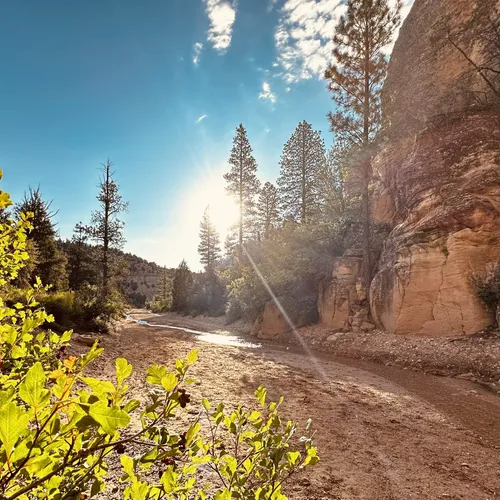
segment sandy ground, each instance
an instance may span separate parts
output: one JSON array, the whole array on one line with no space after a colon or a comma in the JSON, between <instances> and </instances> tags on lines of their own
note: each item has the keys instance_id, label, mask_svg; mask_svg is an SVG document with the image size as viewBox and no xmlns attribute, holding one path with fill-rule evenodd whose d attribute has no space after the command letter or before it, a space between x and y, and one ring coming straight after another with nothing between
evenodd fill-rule
<instances>
[{"instance_id":1,"label":"sandy ground","mask_svg":"<svg viewBox=\"0 0 500 500\"><path fill-rule=\"evenodd\" d=\"M319 357L311 357L297 350L267 344L258 349L218 345L202 341L195 335L176 330L138 325L129 319L119 331L104 340L105 353L93 368L100 375L114 373L114 359L119 356L127 358L134 366L135 370L131 380L133 391L140 399L144 393L144 370L152 363L172 363L193 348L200 349L199 360L191 372L200 383L194 386L192 392L195 404L204 396L214 402L253 404L253 392L260 383L267 387L272 398L285 397L283 411L286 417L303 422L312 417L316 431L315 439L321 458L321 463L296 477L286 490L291 499L393 500L454 499L475 500L500 499L500 398L468 381L436 377L361 361L337 359L325 354ZM134 318L147 318L151 323L165 319L137 312ZM119 492L105 494L106 499L120 498ZM185 326L193 328L193 324L186 320Z\"/></svg>"},{"instance_id":2,"label":"sandy ground","mask_svg":"<svg viewBox=\"0 0 500 500\"><path fill-rule=\"evenodd\" d=\"M462 336L434 338L410 335L396 335L381 331L351 333L337 332L323 325L316 324L298 329L299 339L292 332L284 339L280 339L280 343L292 347L304 342L312 349L350 358L375 361L386 366L397 366L432 374L458 377L487 384L488 388L500 394L500 331L487 331L469 336ZM244 334L250 330L250 324L239 321L230 325L225 325L225 318L179 316L175 313L167 313L150 318L152 322L188 326L202 330L218 331L223 333L227 331Z\"/></svg>"}]
</instances>

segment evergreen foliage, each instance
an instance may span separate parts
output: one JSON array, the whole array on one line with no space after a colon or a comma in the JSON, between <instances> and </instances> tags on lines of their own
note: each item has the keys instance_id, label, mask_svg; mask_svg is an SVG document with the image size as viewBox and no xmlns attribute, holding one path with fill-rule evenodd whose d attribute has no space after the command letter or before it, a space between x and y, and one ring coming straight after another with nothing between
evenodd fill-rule
<instances>
[{"instance_id":1,"label":"evergreen foliage","mask_svg":"<svg viewBox=\"0 0 500 500\"><path fill-rule=\"evenodd\" d=\"M88 244L89 235L87 229L80 223L75 225L72 239L63 247L68 259L68 272L69 288L72 290L80 290L84 284L97 285L99 282L99 271L97 265L97 255L96 248Z\"/></svg>"},{"instance_id":2,"label":"evergreen foliage","mask_svg":"<svg viewBox=\"0 0 500 500\"><path fill-rule=\"evenodd\" d=\"M41 193L40 188L34 189L29 188L29 192L24 195L24 199L15 206L14 213L18 221L23 213L29 213L33 214L31 220L32 228L28 235L28 239L32 242L31 253L35 258L34 265L30 276L24 276L24 281L32 283L36 275L45 283L51 283L54 290L66 290L68 285L66 269L66 257L58 248L56 242L57 232L52 219L58 213L51 210L51 203L44 200Z\"/></svg>"},{"instance_id":3,"label":"evergreen foliage","mask_svg":"<svg viewBox=\"0 0 500 500\"><path fill-rule=\"evenodd\" d=\"M325 163L325 147L319 131L314 131L309 123L302 121L298 126L284 147L280 162L281 169L278 181L280 199L282 212L285 217L290 217L302 223L308 223L318 211L319 200L318 193L319 175Z\"/></svg>"},{"instance_id":4,"label":"evergreen foliage","mask_svg":"<svg viewBox=\"0 0 500 500\"><path fill-rule=\"evenodd\" d=\"M260 192L257 208L257 220L259 229L262 236L261 237L265 239L269 239L278 227L280 222L278 190L272 183L266 182Z\"/></svg>"},{"instance_id":5,"label":"evergreen foliage","mask_svg":"<svg viewBox=\"0 0 500 500\"><path fill-rule=\"evenodd\" d=\"M102 165L102 177L99 184L99 191L97 198L100 208L92 213L90 226L87 229L88 235L100 246L100 254L99 258L103 291L105 296L110 294L111 290L111 254L110 250L114 248L118 249L122 247L125 241L123 234L124 223L117 216L128 209L128 202L125 202L119 192L119 188L114 179L114 171L111 170L113 163L108 159L106 163Z\"/></svg>"},{"instance_id":6,"label":"evergreen foliage","mask_svg":"<svg viewBox=\"0 0 500 500\"><path fill-rule=\"evenodd\" d=\"M246 223L254 208L254 200L259 191L260 183L256 176L257 164L252 153L252 149L248 140L246 131L241 123L237 128L229 160L230 168L229 172L224 175L224 178L227 183L226 189L229 194L234 197L238 204L239 210L239 225L238 242L240 249L245 238Z\"/></svg>"},{"instance_id":7,"label":"evergreen foliage","mask_svg":"<svg viewBox=\"0 0 500 500\"><path fill-rule=\"evenodd\" d=\"M219 235L210 217L210 209L208 206L205 210L200 226L200 243L198 247L198 251L200 255L200 262L208 269L213 269L220 257L220 244Z\"/></svg>"},{"instance_id":8,"label":"evergreen foliage","mask_svg":"<svg viewBox=\"0 0 500 500\"><path fill-rule=\"evenodd\" d=\"M185 260L182 260L175 272L173 281L172 302L172 310L180 312L186 312L188 308L193 281L193 276Z\"/></svg>"},{"instance_id":9,"label":"evergreen foliage","mask_svg":"<svg viewBox=\"0 0 500 500\"><path fill-rule=\"evenodd\" d=\"M388 0L348 0L346 13L340 18L333 38L334 46L333 55L335 62L326 70L325 75L332 98L337 107L337 111L328 113L331 129L337 139L346 145L359 150L358 162L361 197L361 215L363 222L363 239L365 283L370 286L372 269L370 242L371 237L369 191L371 176L371 158L374 142L381 127L381 95L383 83L387 73L388 59L382 50L391 42L400 21L401 0L397 0L393 8Z\"/></svg>"}]
</instances>

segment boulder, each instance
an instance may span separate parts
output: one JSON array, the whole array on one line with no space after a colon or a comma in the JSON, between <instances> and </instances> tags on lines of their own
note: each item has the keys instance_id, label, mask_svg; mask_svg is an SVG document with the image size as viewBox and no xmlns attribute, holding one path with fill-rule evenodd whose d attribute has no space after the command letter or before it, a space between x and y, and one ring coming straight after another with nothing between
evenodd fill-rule
<instances>
[{"instance_id":1,"label":"boulder","mask_svg":"<svg viewBox=\"0 0 500 500\"><path fill-rule=\"evenodd\" d=\"M465 57L447 40L448 32L470 58L480 64L484 48L477 42L498 0L416 0L402 28L391 57L388 76L384 89L384 107L388 125L384 145L372 164L377 181L371 213L378 222L391 221L392 229L385 243L370 290L371 314L378 327L400 334L413 333L432 336L474 333L494 323L494 314L479 300L471 276L485 274L500 259L500 181L498 161L500 148L500 113L489 104L488 90ZM475 98L479 93L486 98L480 107Z\"/></svg>"},{"instance_id":2,"label":"boulder","mask_svg":"<svg viewBox=\"0 0 500 500\"><path fill-rule=\"evenodd\" d=\"M271 300L266 303L260 326L260 330L258 333L258 338L270 340L283 340L292 329L289 323L274 300ZM292 324L295 324L296 318L296 306L294 301L289 297L279 297L277 299L287 314Z\"/></svg>"}]
</instances>

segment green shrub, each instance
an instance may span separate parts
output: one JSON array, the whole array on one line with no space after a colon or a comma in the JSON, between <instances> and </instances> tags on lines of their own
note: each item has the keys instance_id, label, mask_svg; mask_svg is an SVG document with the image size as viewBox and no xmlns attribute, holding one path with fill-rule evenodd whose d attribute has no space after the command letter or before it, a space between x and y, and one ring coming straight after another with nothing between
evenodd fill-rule
<instances>
[{"instance_id":1,"label":"green shrub","mask_svg":"<svg viewBox=\"0 0 500 500\"><path fill-rule=\"evenodd\" d=\"M202 314L216 317L224 315L225 311L227 297L226 296L226 287L218 274L214 270L210 270L204 273L196 275L191 288L191 293L188 302L188 308L192 316Z\"/></svg>"},{"instance_id":2,"label":"green shrub","mask_svg":"<svg viewBox=\"0 0 500 500\"><path fill-rule=\"evenodd\" d=\"M146 302L146 308L154 313L164 313L170 311L172 304L172 300L170 296L166 299L156 297L150 301Z\"/></svg>"},{"instance_id":3,"label":"green shrub","mask_svg":"<svg viewBox=\"0 0 500 500\"><path fill-rule=\"evenodd\" d=\"M472 282L476 290L478 297L482 300L489 310L495 311L497 306L500 304L500 265L497 265L494 269L482 275L472 275Z\"/></svg>"},{"instance_id":4,"label":"green shrub","mask_svg":"<svg viewBox=\"0 0 500 500\"><path fill-rule=\"evenodd\" d=\"M45 309L48 314L54 317L52 328L57 331L61 332L67 329L79 328L79 329L103 333L108 331L110 320L119 318L125 310L125 306L122 296L117 292L112 293L107 300L103 300L100 288L95 285L84 284L78 291L53 292L49 289L41 287L35 290L36 301ZM3 294L6 305L11 307L16 303L26 304L25 298L27 291L13 288Z\"/></svg>"},{"instance_id":5,"label":"green shrub","mask_svg":"<svg viewBox=\"0 0 500 500\"><path fill-rule=\"evenodd\" d=\"M41 287L34 289L34 295L36 300L45 311L50 315L54 317L53 328L59 331L72 328L76 325L77 315L75 309L75 293L70 291L60 292L53 292ZM17 303L26 304L26 297L27 289L23 290L14 288L3 294L4 301L6 305L10 307Z\"/></svg>"}]
</instances>

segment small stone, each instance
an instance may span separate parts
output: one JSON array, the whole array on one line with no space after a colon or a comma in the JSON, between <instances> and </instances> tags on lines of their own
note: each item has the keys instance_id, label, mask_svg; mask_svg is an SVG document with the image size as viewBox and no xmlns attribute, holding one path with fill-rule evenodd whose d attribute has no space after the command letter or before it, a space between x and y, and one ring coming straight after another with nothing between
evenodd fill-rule
<instances>
[{"instance_id":1,"label":"small stone","mask_svg":"<svg viewBox=\"0 0 500 500\"><path fill-rule=\"evenodd\" d=\"M370 332L374 330L375 330L376 326L368 322L363 322L361 326L361 330L365 332Z\"/></svg>"},{"instance_id":2,"label":"small stone","mask_svg":"<svg viewBox=\"0 0 500 500\"><path fill-rule=\"evenodd\" d=\"M346 335L342 332L338 332L329 336L326 340L327 343L333 342L342 338Z\"/></svg>"}]
</instances>

